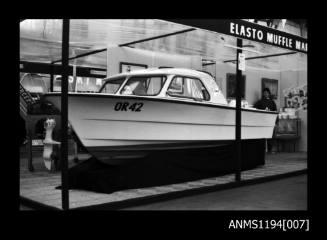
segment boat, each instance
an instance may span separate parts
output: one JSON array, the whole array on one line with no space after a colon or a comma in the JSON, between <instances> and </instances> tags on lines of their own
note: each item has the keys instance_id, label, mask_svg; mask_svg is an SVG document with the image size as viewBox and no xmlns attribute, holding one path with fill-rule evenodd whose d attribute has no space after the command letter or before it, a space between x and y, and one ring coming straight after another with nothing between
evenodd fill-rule
<instances>
[{"instance_id":1,"label":"boat","mask_svg":"<svg viewBox=\"0 0 327 240\"><path fill-rule=\"evenodd\" d=\"M153 151L159 150L208 147L230 144L235 138L235 106L230 106L213 77L208 73L196 70L179 68L154 68L123 73L111 76L103 80L103 84L98 93L79 93L69 92L68 97L68 116L69 124L81 144L86 148L88 152L99 160L109 164L121 164L124 159L130 159L144 156ZM277 112L255 109L244 105L241 109L242 116L241 139L263 139L272 138ZM60 110L61 93L47 93L43 97Z\"/></svg>"}]
</instances>

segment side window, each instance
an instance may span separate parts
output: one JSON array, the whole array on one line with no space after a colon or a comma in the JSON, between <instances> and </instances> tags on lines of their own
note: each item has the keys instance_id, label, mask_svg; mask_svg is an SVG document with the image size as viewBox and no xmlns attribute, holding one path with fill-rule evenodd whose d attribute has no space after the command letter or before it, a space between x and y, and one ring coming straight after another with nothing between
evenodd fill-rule
<instances>
[{"instance_id":1,"label":"side window","mask_svg":"<svg viewBox=\"0 0 327 240\"><path fill-rule=\"evenodd\" d=\"M183 85L183 80L185 80L181 77L175 77L170 84L169 88L168 89L169 93L173 95L184 96Z\"/></svg>"},{"instance_id":2,"label":"side window","mask_svg":"<svg viewBox=\"0 0 327 240\"><path fill-rule=\"evenodd\" d=\"M159 76L160 77L153 77L148 79L147 82L147 95L155 95L159 93L163 85L164 81L163 77Z\"/></svg>"},{"instance_id":3,"label":"side window","mask_svg":"<svg viewBox=\"0 0 327 240\"><path fill-rule=\"evenodd\" d=\"M168 95L172 96L190 98L198 100L203 100L208 101L210 100L210 96L208 92L201 81L200 80L195 78L181 77L175 77L172 81L168 89Z\"/></svg>"},{"instance_id":4,"label":"side window","mask_svg":"<svg viewBox=\"0 0 327 240\"><path fill-rule=\"evenodd\" d=\"M152 96L158 95L160 91L165 82L166 78L165 76L134 76L130 78L129 79L123 88L120 94L129 95Z\"/></svg>"}]
</instances>

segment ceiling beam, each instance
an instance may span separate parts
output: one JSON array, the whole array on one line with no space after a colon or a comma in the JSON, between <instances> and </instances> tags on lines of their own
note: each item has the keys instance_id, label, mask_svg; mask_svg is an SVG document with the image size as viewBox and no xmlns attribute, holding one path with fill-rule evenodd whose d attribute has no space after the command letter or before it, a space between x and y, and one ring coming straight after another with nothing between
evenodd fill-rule
<instances>
[{"instance_id":1,"label":"ceiling beam","mask_svg":"<svg viewBox=\"0 0 327 240\"><path fill-rule=\"evenodd\" d=\"M143 39L126 43L118 45L120 47L127 46L138 43L148 41L157 39L170 36L179 34L196 30L196 28L190 28L167 34L165 34L153 37ZM107 50L107 48L104 48L100 49L89 52L72 57L69 58L69 60L71 60L83 57L94 54L102 52ZM61 62L61 59L53 61L52 60L51 64L58 63L56 62Z\"/></svg>"},{"instance_id":2,"label":"ceiling beam","mask_svg":"<svg viewBox=\"0 0 327 240\"><path fill-rule=\"evenodd\" d=\"M298 53L296 52L285 52L287 53L274 54L268 55L264 55L260 56L252 57L245 58L245 60L250 60L262 58L274 57L277 56L288 55ZM238 60L227 60L222 62L226 63L229 62L234 62Z\"/></svg>"},{"instance_id":3,"label":"ceiling beam","mask_svg":"<svg viewBox=\"0 0 327 240\"><path fill-rule=\"evenodd\" d=\"M155 37L152 37L144 39L131 42L123 44L120 44L119 47L127 46L129 45L138 43L148 41L157 39L170 36L179 34L192 31L196 30L196 28L191 28L187 29L171 33L167 34L160 35Z\"/></svg>"},{"instance_id":4,"label":"ceiling beam","mask_svg":"<svg viewBox=\"0 0 327 240\"><path fill-rule=\"evenodd\" d=\"M107 48L103 48L101 49L100 49L92 51L82 54L72 57L69 58L69 60L71 60L83 57L94 54L102 52L107 50ZM63 60L61 59L53 61L52 60L51 64L58 63L56 62L60 62Z\"/></svg>"}]
</instances>

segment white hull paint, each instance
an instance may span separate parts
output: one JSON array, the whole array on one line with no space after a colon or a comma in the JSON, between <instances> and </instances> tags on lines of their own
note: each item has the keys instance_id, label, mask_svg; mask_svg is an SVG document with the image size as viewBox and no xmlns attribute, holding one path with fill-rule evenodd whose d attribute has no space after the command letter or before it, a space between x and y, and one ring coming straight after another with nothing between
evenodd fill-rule
<instances>
[{"instance_id":1,"label":"white hull paint","mask_svg":"<svg viewBox=\"0 0 327 240\"><path fill-rule=\"evenodd\" d=\"M111 95L98 93L94 94L70 93L68 110L69 114L68 119L81 142L93 155L99 159L113 157L135 157L135 150L144 153L148 150L153 150L173 148L182 148L178 145L186 147L188 142L193 147L213 141L221 143L235 139L235 108L212 103L204 103L191 100L171 100L155 97L123 96ZM277 113L268 112L260 110L250 110L242 109L242 123L241 136L242 140L249 139L255 139L272 138ZM129 102L129 106L134 103L142 103L143 105L139 112L129 110L125 111L115 111L115 105L119 103ZM51 102L60 110L60 94L49 93L45 98Z\"/></svg>"}]
</instances>

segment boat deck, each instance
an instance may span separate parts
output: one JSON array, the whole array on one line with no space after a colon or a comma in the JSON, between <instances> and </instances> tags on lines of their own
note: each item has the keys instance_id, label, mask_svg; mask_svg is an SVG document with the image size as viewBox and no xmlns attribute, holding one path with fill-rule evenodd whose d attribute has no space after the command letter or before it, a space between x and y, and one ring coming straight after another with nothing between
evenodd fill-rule
<instances>
[{"instance_id":1,"label":"boat deck","mask_svg":"<svg viewBox=\"0 0 327 240\"><path fill-rule=\"evenodd\" d=\"M215 191L221 189L238 186L245 184L270 180L282 177L295 175L305 173L307 169L307 157L306 153L297 152L299 153L279 153L266 155L266 164L251 170L242 171L242 182L235 182L235 174L229 174L221 176L193 181L169 185L119 191L109 194L98 193L84 190L69 190L69 209L117 209L140 204L150 202L182 196L190 195L203 192ZM22 201L40 204L45 208L62 210L61 195L61 189L54 189L61 184L61 177L60 172L48 172L42 164L42 159L38 158L34 160L35 172L29 172L25 164L27 160L21 157L20 172L20 196ZM79 157L82 160L88 158L87 154ZM74 165L72 159L69 164Z\"/></svg>"}]
</instances>

